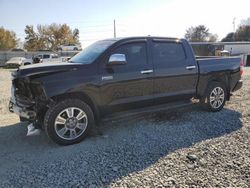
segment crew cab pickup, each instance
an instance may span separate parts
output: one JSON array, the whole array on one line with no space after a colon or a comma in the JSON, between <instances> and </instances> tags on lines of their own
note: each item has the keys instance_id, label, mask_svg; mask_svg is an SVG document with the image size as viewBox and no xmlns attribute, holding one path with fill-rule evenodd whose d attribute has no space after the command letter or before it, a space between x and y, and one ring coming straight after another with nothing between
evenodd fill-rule
<instances>
[{"instance_id":1,"label":"crew cab pickup","mask_svg":"<svg viewBox=\"0 0 250 188\"><path fill-rule=\"evenodd\" d=\"M193 98L198 99L207 110L214 112L221 110L226 102L230 99L231 93L241 88L242 84L241 76L242 72L242 68L240 64L240 58L203 57L195 58L192 48L185 39L154 37L130 37L132 38L112 39L99 41L91 45L65 63L48 63L29 65L20 68L15 72L12 73L12 94L10 102L10 111L17 113L21 118L36 123L37 126L43 126L49 137L54 141L59 144L65 145L72 144L82 141L93 127L103 118L115 113L123 113L133 111L141 112L147 110L173 106L183 104Z\"/></svg>"}]
</instances>

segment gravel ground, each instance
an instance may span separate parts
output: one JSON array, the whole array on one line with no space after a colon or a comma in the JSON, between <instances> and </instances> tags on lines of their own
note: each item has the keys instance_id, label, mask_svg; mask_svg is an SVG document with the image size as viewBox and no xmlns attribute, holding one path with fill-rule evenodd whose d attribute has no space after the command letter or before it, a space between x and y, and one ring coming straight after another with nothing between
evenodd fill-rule
<instances>
[{"instance_id":1,"label":"gravel ground","mask_svg":"<svg viewBox=\"0 0 250 188\"><path fill-rule=\"evenodd\" d=\"M221 112L215 113L204 112L197 105L176 111L148 114L103 123L93 135L81 143L76 145L62 147L55 144L47 138L43 132L40 136L26 137L26 123L19 124L17 116L7 112L7 105L9 94L10 81L9 71L0 69L0 102L1 117L0 128L0 187L130 187L235 187L250 187L250 108L250 69L245 69L244 82L244 87L233 96L231 100Z\"/></svg>"}]
</instances>

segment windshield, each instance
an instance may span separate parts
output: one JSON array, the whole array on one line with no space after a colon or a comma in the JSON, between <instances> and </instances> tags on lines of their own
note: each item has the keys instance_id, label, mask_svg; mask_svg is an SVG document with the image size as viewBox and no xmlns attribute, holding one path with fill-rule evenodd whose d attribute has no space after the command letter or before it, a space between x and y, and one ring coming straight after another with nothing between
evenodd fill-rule
<instances>
[{"instance_id":1,"label":"windshield","mask_svg":"<svg viewBox=\"0 0 250 188\"><path fill-rule=\"evenodd\" d=\"M91 63L105 51L108 47L112 45L115 41L99 41L91 45L84 49L83 50L83 51L79 53L70 59L70 62L75 63L89 64Z\"/></svg>"}]
</instances>

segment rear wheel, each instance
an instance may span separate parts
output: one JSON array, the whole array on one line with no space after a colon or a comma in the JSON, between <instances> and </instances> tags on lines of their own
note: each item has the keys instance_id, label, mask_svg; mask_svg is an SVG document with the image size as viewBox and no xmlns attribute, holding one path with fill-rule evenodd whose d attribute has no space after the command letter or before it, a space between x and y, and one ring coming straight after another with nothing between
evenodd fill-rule
<instances>
[{"instance_id":1,"label":"rear wheel","mask_svg":"<svg viewBox=\"0 0 250 188\"><path fill-rule=\"evenodd\" d=\"M93 113L91 109L87 104L80 100L76 99L67 99L62 101L50 108L46 113L44 122L45 130L49 137L54 141L59 144L64 145L68 145L80 142L87 136L91 129L94 125L94 118Z\"/></svg>"},{"instance_id":2,"label":"rear wheel","mask_svg":"<svg viewBox=\"0 0 250 188\"><path fill-rule=\"evenodd\" d=\"M217 82L212 82L208 87L207 91L206 91L205 95L201 101L206 110L214 112L220 111L224 106L227 98L227 92L226 88L223 83Z\"/></svg>"},{"instance_id":3,"label":"rear wheel","mask_svg":"<svg viewBox=\"0 0 250 188\"><path fill-rule=\"evenodd\" d=\"M28 62L25 62L24 65L30 65L32 63Z\"/></svg>"}]
</instances>

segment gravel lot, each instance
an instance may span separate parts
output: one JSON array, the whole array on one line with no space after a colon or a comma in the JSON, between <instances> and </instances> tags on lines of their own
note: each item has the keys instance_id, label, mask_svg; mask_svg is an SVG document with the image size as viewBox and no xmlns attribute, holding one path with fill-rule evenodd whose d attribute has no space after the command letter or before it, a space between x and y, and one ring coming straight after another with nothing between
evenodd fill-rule
<instances>
[{"instance_id":1,"label":"gravel lot","mask_svg":"<svg viewBox=\"0 0 250 188\"><path fill-rule=\"evenodd\" d=\"M197 105L176 111L148 114L103 123L93 135L81 143L76 145L61 147L50 141L44 133L34 137L26 137L26 123L18 123L18 117L8 112L7 108L10 91L10 75L9 70L0 69L0 110L1 114L0 131L0 187L130 187L155 187L159 186L170 187L250 187L250 97L250 69L245 69L244 82L244 87L233 96L231 100L221 112L215 113L204 112Z\"/></svg>"}]
</instances>

